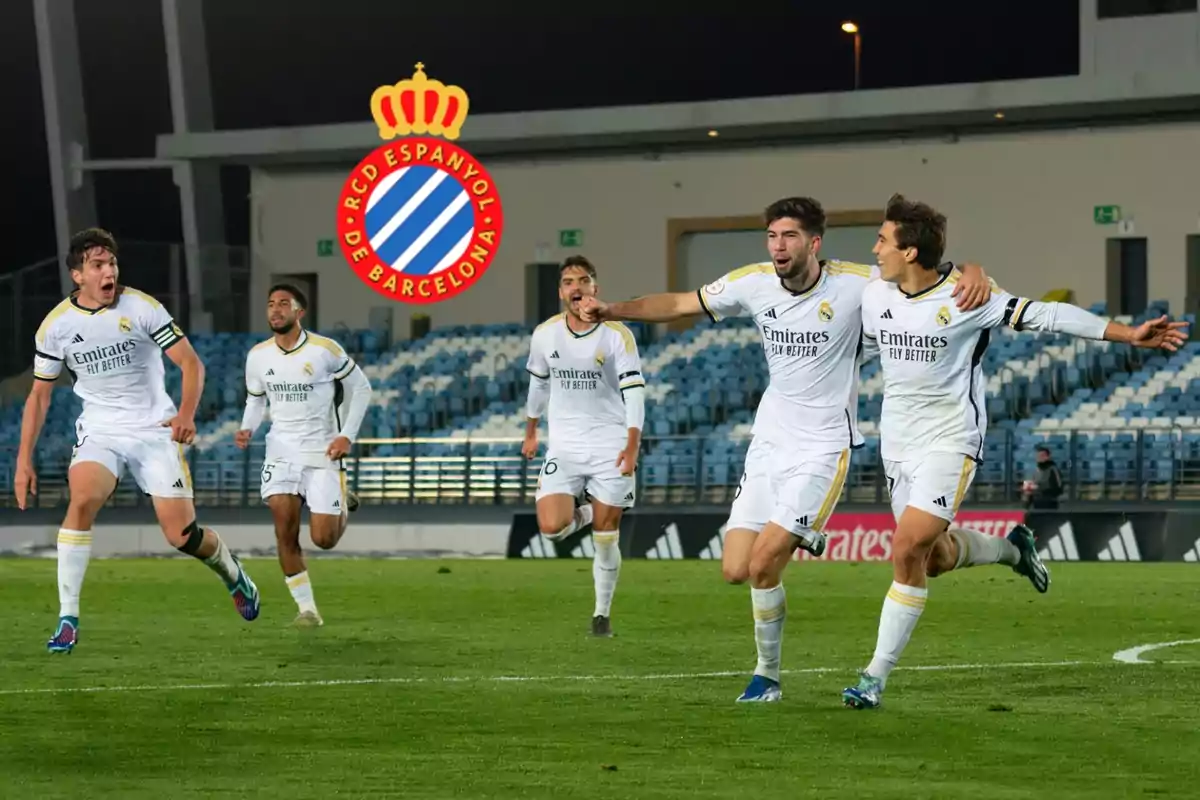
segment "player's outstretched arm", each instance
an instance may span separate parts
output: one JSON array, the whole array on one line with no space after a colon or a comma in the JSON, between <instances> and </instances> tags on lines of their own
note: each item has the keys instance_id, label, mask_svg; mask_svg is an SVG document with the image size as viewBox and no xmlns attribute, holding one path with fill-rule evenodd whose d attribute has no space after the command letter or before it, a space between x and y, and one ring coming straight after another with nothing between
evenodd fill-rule
<instances>
[{"instance_id":1,"label":"player's outstretched arm","mask_svg":"<svg viewBox=\"0 0 1200 800\"><path fill-rule=\"evenodd\" d=\"M1119 342L1142 348L1161 349L1174 352L1188 340L1188 322L1173 322L1165 315L1133 327L1114 321L1106 320L1083 309L1067 303L1031 301L1023 298L1010 297L1005 306L1005 323L1017 330L1034 330L1063 333L1081 338Z\"/></svg>"},{"instance_id":2,"label":"player's outstretched arm","mask_svg":"<svg viewBox=\"0 0 1200 800\"><path fill-rule=\"evenodd\" d=\"M696 292L649 294L648 295L624 302L606 303L594 297L585 297L580 303L581 317L587 322L616 321L634 321L655 323L668 322L705 313Z\"/></svg>"},{"instance_id":3,"label":"player's outstretched arm","mask_svg":"<svg viewBox=\"0 0 1200 800\"><path fill-rule=\"evenodd\" d=\"M164 351L170 360L179 367L182 373L181 397L176 416L164 422L164 426L171 428L174 441L189 444L194 440L196 432L195 416L203 390L205 374L204 365L188 339L181 337Z\"/></svg>"},{"instance_id":4,"label":"player's outstretched arm","mask_svg":"<svg viewBox=\"0 0 1200 800\"><path fill-rule=\"evenodd\" d=\"M50 380L35 378L24 408L14 484L15 495L19 509L24 510L27 506L28 495L37 495L37 479L33 461L33 454L51 404L54 381Z\"/></svg>"}]
</instances>

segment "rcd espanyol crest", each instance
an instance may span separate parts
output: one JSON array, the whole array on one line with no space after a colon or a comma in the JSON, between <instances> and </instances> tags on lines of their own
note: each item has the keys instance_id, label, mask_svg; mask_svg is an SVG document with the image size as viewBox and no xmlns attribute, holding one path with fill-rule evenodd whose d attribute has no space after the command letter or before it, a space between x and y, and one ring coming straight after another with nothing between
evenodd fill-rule
<instances>
[{"instance_id":1,"label":"rcd espanyol crest","mask_svg":"<svg viewBox=\"0 0 1200 800\"><path fill-rule=\"evenodd\" d=\"M489 267L499 247L503 226L502 204L493 180L478 161L455 143L468 112L468 98L463 89L428 78L419 62L411 79L377 88L371 99L372 114L385 143L359 162L346 181L338 205L338 235L343 254L358 277L379 294L400 302L424 304L440 302L460 294L474 284Z\"/></svg>"}]
</instances>

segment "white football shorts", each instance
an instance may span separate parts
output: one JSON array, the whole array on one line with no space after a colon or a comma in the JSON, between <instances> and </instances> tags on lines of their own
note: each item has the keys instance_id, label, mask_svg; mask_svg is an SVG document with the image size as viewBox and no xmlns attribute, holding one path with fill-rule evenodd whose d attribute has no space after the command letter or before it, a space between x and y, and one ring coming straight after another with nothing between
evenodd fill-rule
<instances>
[{"instance_id":1,"label":"white football shorts","mask_svg":"<svg viewBox=\"0 0 1200 800\"><path fill-rule=\"evenodd\" d=\"M619 448L591 453L561 452L550 447L540 472L535 499L539 500L549 495L562 494L580 497L585 493L605 505L627 509L634 506L636 498L636 472L628 476L622 475L616 465Z\"/></svg>"},{"instance_id":2,"label":"white football shorts","mask_svg":"<svg viewBox=\"0 0 1200 800\"><path fill-rule=\"evenodd\" d=\"M747 452L743 475L735 496L727 523L726 530L739 529L760 532L769 521L798 536L806 536L809 531L821 532L835 509L843 490L850 463L850 450L826 454L803 453L785 445L777 445L756 436Z\"/></svg>"},{"instance_id":3,"label":"white football shorts","mask_svg":"<svg viewBox=\"0 0 1200 800\"><path fill-rule=\"evenodd\" d=\"M884 464L893 513L897 521L906 507L914 507L952 523L975 475L977 464L971 457L960 454L932 452L911 460L898 462L885 460Z\"/></svg>"},{"instance_id":4,"label":"white football shorts","mask_svg":"<svg viewBox=\"0 0 1200 800\"><path fill-rule=\"evenodd\" d=\"M71 466L83 462L100 463L120 481L126 467L143 493L153 497L168 498L193 498L192 478L186 456L185 445L172 441L171 428L136 429L118 434L108 431L96 433L80 422L76 426L77 441L72 453Z\"/></svg>"},{"instance_id":5,"label":"white football shorts","mask_svg":"<svg viewBox=\"0 0 1200 800\"><path fill-rule=\"evenodd\" d=\"M295 464L279 460L264 461L261 471L261 496L264 501L274 495L292 495L301 497L311 513L341 516L347 505L346 488L346 472L338 467L326 468Z\"/></svg>"}]
</instances>

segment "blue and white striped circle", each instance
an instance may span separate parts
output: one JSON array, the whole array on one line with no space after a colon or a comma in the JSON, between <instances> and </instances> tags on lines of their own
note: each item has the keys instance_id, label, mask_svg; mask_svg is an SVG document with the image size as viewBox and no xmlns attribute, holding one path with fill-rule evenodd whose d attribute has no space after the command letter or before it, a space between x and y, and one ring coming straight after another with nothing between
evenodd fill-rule
<instances>
[{"instance_id":1,"label":"blue and white striped circle","mask_svg":"<svg viewBox=\"0 0 1200 800\"><path fill-rule=\"evenodd\" d=\"M371 247L380 261L403 273L415 276L435 274L451 266L467 251L474 233L474 210L467 190L451 174L430 166L413 166L397 170L379 182L368 198L365 229Z\"/></svg>"}]
</instances>

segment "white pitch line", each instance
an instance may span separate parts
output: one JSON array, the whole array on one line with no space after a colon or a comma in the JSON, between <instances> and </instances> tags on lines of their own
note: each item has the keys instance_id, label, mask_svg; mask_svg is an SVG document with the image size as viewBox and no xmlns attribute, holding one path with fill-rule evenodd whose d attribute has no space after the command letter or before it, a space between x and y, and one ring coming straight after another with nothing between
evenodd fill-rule
<instances>
[{"instance_id":1,"label":"white pitch line","mask_svg":"<svg viewBox=\"0 0 1200 800\"><path fill-rule=\"evenodd\" d=\"M1165 663L1142 660L1141 656L1146 653L1165 648L1200 643L1200 639L1190 639L1141 645L1114 653L1113 660L1123 663L1136 664Z\"/></svg>"},{"instance_id":2,"label":"white pitch line","mask_svg":"<svg viewBox=\"0 0 1200 800\"><path fill-rule=\"evenodd\" d=\"M29 688L0 690L0 696L102 693L140 693L160 691L229 690L330 687L345 686L486 683L662 681L667 680L702 679L747 676L747 670L686 673L592 675L443 677L439 678L408 677L295 681L270 681L240 684L228 683L184 684ZM953 671L1028 668L1050 668L1110 665L1110 661L1058 661L1052 662L974 663L915 666L900 666L895 669L911 671ZM856 671L849 667L816 667L780 671L786 675L821 674L840 672L852 677Z\"/></svg>"}]
</instances>

